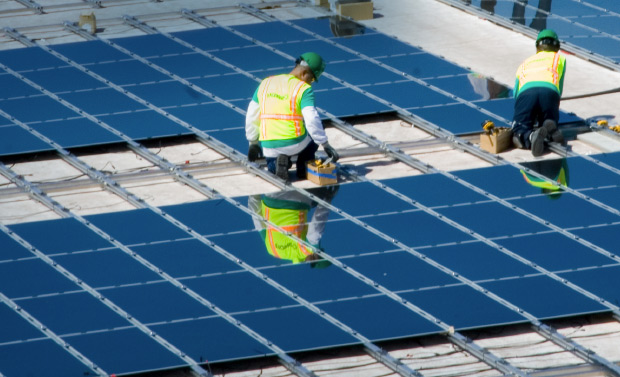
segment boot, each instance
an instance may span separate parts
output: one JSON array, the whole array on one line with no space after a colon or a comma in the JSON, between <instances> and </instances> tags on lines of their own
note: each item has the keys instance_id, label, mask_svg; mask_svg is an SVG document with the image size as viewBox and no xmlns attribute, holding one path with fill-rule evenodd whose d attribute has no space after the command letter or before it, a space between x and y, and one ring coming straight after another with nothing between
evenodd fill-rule
<instances>
[{"instance_id":1,"label":"boot","mask_svg":"<svg viewBox=\"0 0 620 377\"><path fill-rule=\"evenodd\" d=\"M543 127L540 127L530 134L531 150L532 155L535 157L541 156L543 154L545 145L545 140L548 134L547 132L547 128Z\"/></svg>"},{"instance_id":2,"label":"boot","mask_svg":"<svg viewBox=\"0 0 620 377\"><path fill-rule=\"evenodd\" d=\"M289 178L288 172L289 166L289 156L283 155L279 155L276 159L276 176L277 176L286 182L288 182Z\"/></svg>"},{"instance_id":3,"label":"boot","mask_svg":"<svg viewBox=\"0 0 620 377\"><path fill-rule=\"evenodd\" d=\"M555 121L551 119L546 119L543 123L542 127L547 129L547 134L550 135L551 141L561 144L565 143L564 142L564 138L562 132L559 130Z\"/></svg>"}]
</instances>

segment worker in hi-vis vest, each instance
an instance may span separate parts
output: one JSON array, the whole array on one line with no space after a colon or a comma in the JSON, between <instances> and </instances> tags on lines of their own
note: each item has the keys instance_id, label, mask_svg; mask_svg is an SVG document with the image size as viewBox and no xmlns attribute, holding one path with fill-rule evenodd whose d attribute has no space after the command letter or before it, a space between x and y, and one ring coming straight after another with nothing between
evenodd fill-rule
<instances>
[{"instance_id":1,"label":"worker in hi-vis vest","mask_svg":"<svg viewBox=\"0 0 620 377\"><path fill-rule=\"evenodd\" d=\"M310 267L325 267L330 264L313 251L313 248L320 249L320 243L330 211L328 208L314 201L307 196L293 190L261 195L249 196L248 208L260 216L253 217L254 224L269 254L278 259L287 260L293 263L312 262ZM332 200L338 189L338 185L331 185L316 192L316 196L328 202Z\"/></svg>"},{"instance_id":2,"label":"worker in hi-vis vest","mask_svg":"<svg viewBox=\"0 0 620 377\"><path fill-rule=\"evenodd\" d=\"M554 182L567 188L569 184L569 174L567 160L564 158L561 159L541 160L525 163L524 165L528 167L533 171L547 178L548 179L541 178L525 170L520 170L521 173L526 182L532 186L541 189L541 193L546 195L552 199L558 199L563 191L561 187L553 183Z\"/></svg>"},{"instance_id":3,"label":"worker in hi-vis vest","mask_svg":"<svg viewBox=\"0 0 620 377\"><path fill-rule=\"evenodd\" d=\"M315 154L320 144L328 156L335 162L339 157L335 149L330 145L315 105L315 99L311 84L319 79L325 68L324 60L316 53L308 52L301 55L296 61L296 65L290 73L272 76L263 80L255 92L247 110L245 132L249 143L248 160L254 162L262 155L266 159L268 170L287 182L289 179L288 171L292 165L291 157L297 156L296 173L298 179L305 179L307 175L307 162L315 159Z\"/></svg>"},{"instance_id":4,"label":"worker in hi-vis vest","mask_svg":"<svg viewBox=\"0 0 620 377\"><path fill-rule=\"evenodd\" d=\"M516 147L523 149L530 149L533 156L537 157L543 154L546 142L551 141L559 143L564 143L564 137L558 128L560 99L562 94L566 65L565 57L559 53L560 43L557 35L553 30L545 29L538 34L536 42L537 53L524 61L517 70L514 91L515 100L513 121L512 125L513 143Z\"/></svg>"}]
</instances>

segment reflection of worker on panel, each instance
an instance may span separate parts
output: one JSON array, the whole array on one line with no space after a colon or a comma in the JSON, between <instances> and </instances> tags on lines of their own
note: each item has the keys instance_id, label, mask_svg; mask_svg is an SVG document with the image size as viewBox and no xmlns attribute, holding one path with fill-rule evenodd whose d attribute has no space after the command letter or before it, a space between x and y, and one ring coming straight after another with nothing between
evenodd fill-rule
<instances>
[{"instance_id":1,"label":"reflection of worker on panel","mask_svg":"<svg viewBox=\"0 0 620 377\"><path fill-rule=\"evenodd\" d=\"M523 164L532 170L563 186L568 187L569 182L568 165L566 159L543 160L535 161L529 163ZM540 188L542 193L553 199L558 199L561 195L562 191L560 187L546 180L537 177L522 170L520 170L526 182L535 187Z\"/></svg>"},{"instance_id":2,"label":"reflection of worker on panel","mask_svg":"<svg viewBox=\"0 0 620 377\"><path fill-rule=\"evenodd\" d=\"M547 17L549 12L550 12L552 0L538 0L538 9L530 25L530 27L538 31L546 29ZM514 2L513 13L511 19L513 21L520 24L525 25L525 10L529 0L519 0Z\"/></svg>"},{"instance_id":3,"label":"reflection of worker on panel","mask_svg":"<svg viewBox=\"0 0 620 377\"><path fill-rule=\"evenodd\" d=\"M275 258L289 260L294 263L313 262L310 267L326 267L330 263L325 261L303 242L298 241L304 241L320 250L320 241L322 237L330 210L326 207L314 201L308 197L296 191L282 191L276 193L250 196L248 206L254 213L260 214L260 218L254 218L254 224L263 239L268 252ZM339 185L323 187L314 192L316 196L330 203L338 190ZM309 216L313 209L312 218L308 221ZM289 232L292 236L282 232Z\"/></svg>"}]
</instances>

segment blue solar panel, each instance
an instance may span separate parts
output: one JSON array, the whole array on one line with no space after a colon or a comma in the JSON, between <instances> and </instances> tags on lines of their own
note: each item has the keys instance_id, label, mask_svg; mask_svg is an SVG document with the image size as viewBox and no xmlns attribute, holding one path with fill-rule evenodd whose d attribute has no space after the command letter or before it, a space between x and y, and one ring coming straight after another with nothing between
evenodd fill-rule
<instances>
[{"instance_id":1,"label":"blue solar panel","mask_svg":"<svg viewBox=\"0 0 620 377\"><path fill-rule=\"evenodd\" d=\"M427 107L451 104L456 103L455 99L447 96L431 89L423 85L409 81L388 84L376 85L364 88L371 93L393 104L402 108L414 108ZM410 112L418 113L417 109Z\"/></svg>"},{"instance_id":2,"label":"blue solar panel","mask_svg":"<svg viewBox=\"0 0 620 377\"><path fill-rule=\"evenodd\" d=\"M608 264L613 262L613 260L566 236L558 233L554 232L522 237L508 238L497 240L498 243L520 256L537 264L548 270L555 271L572 270L582 268L599 266Z\"/></svg>"},{"instance_id":3,"label":"blue solar panel","mask_svg":"<svg viewBox=\"0 0 620 377\"><path fill-rule=\"evenodd\" d=\"M215 50L237 48L254 45L251 41L242 38L222 28L216 28L212 28L192 30L173 33L174 36L195 46L203 50L211 52Z\"/></svg>"},{"instance_id":4,"label":"blue solar panel","mask_svg":"<svg viewBox=\"0 0 620 377\"><path fill-rule=\"evenodd\" d=\"M246 107L259 84L260 83L244 75L238 74L228 75L214 76L190 80L193 84L223 99L227 100L246 99Z\"/></svg>"},{"instance_id":5,"label":"blue solar panel","mask_svg":"<svg viewBox=\"0 0 620 377\"><path fill-rule=\"evenodd\" d=\"M2 101L0 105L4 111L19 121L24 123L37 122L42 122L52 120L65 119L78 116L78 114L48 97L24 97L17 99Z\"/></svg>"},{"instance_id":6,"label":"blue solar panel","mask_svg":"<svg viewBox=\"0 0 620 377\"><path fill-rule=\"evenodd\" d=\"M616 186L617 187L605 188L593 190L584 191L583 193L603 203L616 209L620 209L620 188Z\"/></svg>"},{"instance_id":7,"label":"blue solar panel","mask_svg":"<svg viewBox=\"0 0 620 377\"><path fill-rule=\"evenodd\" d=\"M105 62L87 66L90 70L108 80L112 83L118 85L126 85L158 82L166 80L170 80L170 77L152 68L137 60L122 60L124 61ZM129 59L128 54L124 58Z\"/></svg>"},{"instance_id":8,"label":"blue solar panel","mask_svg":"<svg viewBox=\"0 0 620 377\"><path fill-rule=\"evenodd\" d=\"M181 119L200 130L208 132L225 129L242 127L245 123L245 119L244 115L222 104L211 102L212 103L197 104L195 105L191 104L184 106L174 107L166 109L171 114ZM235 103L241 108L245 108L248 104L247 100ZM243 137L241 141L246 141ZM242 107L240 105L247 105Z\"/></svg>"},{"instance_id":9,"label":"blue solar panel","mask_svg":"<svg viewBox=\"0 0 620 377\"><path fill-rule=\"evenodd\" d=\"M38 70L46 68L55 68L69 65L40 48L36 47L28 47L24 48L7 50L0 51L0 62L12 69L19 72L24 72L32 70Z\"/></svg>"},{"instance_id":10,"label":"blue solar panel","mask_svg":"<svg viewBox=\"0 0 620 377\"><path fill-rule=\"evenodd\" d=\"M389 66L395 68L416 78L423 79L434 78L440 76L469 74L467 69L460 67L438 57L427 53L416 53L414 54L401 55L392 57L381 58L380 61Z\"/></svg>"},{"instance_id":11,"label":"blue solar panel","mask_svg":"<svg viewBox=\"0 0 620 377\"><path fill-rule=\"evenodd\" d=\"M149 139L153 137L177 136L191 133L188 129L177 123L171 119L153 110L147 110L145 111L139 111L98 116L98 119L113 128L119 131L130 138L138 140L143 139Z\"/></svg>"},{"instance_id":12,"label":"blue solar panel","mask_svg":"<svg viewBox=\"0 0 620 377\"><path fill-rule=\"evenodd\" d=\"M388 111L392 111L392 109L385 105L351 89L345 88L323 92L323 91L315 93L316 97L316 103L318 107L326 111L339 117L344 117L358 115L365 115L381 113Z\"/></svg>"},{"instance_id":13,"label":"blue solar panel","mask_svg":"<svg viewBox=\"0 0 620 377\"><path fill-rule=\"evenodd\" d=\"M615 305L620 304L620 293L617 288L620 283L620 268L617 264L609 267L603 267L592 269L587 269L580 271L574 271L561 274L561 276L593 293L602 298Z\"/></svg>"},{"instance_id":14,"label":"blue solar panel","mask_svg":"<svg viewBox=\"0 0 620 377\"><path fill-rule=\"evenodd\" d=\"M31 339L44 337L44 334L32 324L18 314L11 308L4 304L0 304L0 320L3 325L3 330L0 334L0 344ZM0 366L0 371L3 371L4 365ZM0 346L0 350L3 350L2 346Z\"/></svg>"},{"instance_id":15,"label":"blue solar panel","mask_svg":"<svg viewBox=\"0 0 620 377\"><path fill-rule=\"evenodd\" d=\"M146 108L136 101L117 91L109 88L93 91L76 92L61 94L60 97L73 104L82 110L92 115L109 114L122 113L130 111L142 110ZM62 106L58 104L55 106Z\"/></svg>"},{"instance_id":16,"label":"blue solar panel","mask_svg":"<svg viewBox=\"0 0 620 377\"><path fill-rule=\"evenodd\" d=\"M164 82L134 86L127 89L134 94L158 107L164 108L174 106L193 105L206 102L211 102L212 99L192 88L179 82L173 81Z\"/></svg>"},{"instance_id":17,"label":"blue solar panel","mask_svg":"<svg viewBox=\"0 0 620 377\"><path fill-rule=\"evenodd\" d=\"M398 40L392 37L377 33L371 34L364 34L351 37L337 38L335 42L373 58L379 58L383 57L407 54L417 54L422 52L420 49Z\"/></svg>"},{"instance_id":18,"label":"blue solar panel","mask_svg":"<svg viewBox=\"0 0 620 377\"><path fill-rule=\"evenodd\" d=\"M465 104L448 104L450 105L423 108L412 110L413 113L438 126L455 134L462 134L476 132L480 132L482 122L488 119L495 120L495 117L486 114L477 109ZM501 124L499 120L497 124Z\"/></svg>"},{"instance_id":19,"label":"blue solar panel","mask_svg":"<svg viewBox=\"0 0 620 377\"><path fill-rule=\"evenodd\" d=\"M258 69L281 68L291 68L294 64L293 62L271 51L256 45L237 49L230 49L214 51L212 53L216 56L227 61L229 63L246 71L253 71Z\"/></svg>"},{"instance_id":20,"label":"blue solar panel","mask_svg":"<svg viewBox=\"0 0 620 377\"><path fill-rule=\"evenodd\" d=\"M201 54L194 53L179 55L165 56L148 59L155 64L183 78L193 78L207 76L220 75L233 73L233 70Z\"/></svg>"},{"instance_id":21,"label":"blue solar panel","mask_svg":"<svg viewBox=\"0 0 620 377\"><path fill-rule=\"evenodd\" d=\"M210 200L199 202L163 207L164 211L199 233L207 236L234 232L242 230L253 230L254 226L250 218L242 211L225 200Z\"/></svg>"},{"instance_id":22,"label":"blue solar panel","mask_svg":"<svg viewBox=\"0 0 620 377\"><path fill-rule=\"evenodd\" d=\"M545 276L533 276L515 279L505 280L498 280L480 284L490 291L508 300L512 303L540 319L546 319L570 315L580 315L601 312L608 310L605 306L569 288L557 281Z\"/></svg>"},{"instance_id":23,"label":"blue solar panel","mask_svg":"<svg viewBox=\"0 0 620 377\"><path fill-rule=\"evenodd\" d=\"M616 255L620 255L620 245L617 241L617 239L613 233L616 232L620 229L620 225L612 225L610 226L606 226L587 228L573 230L572 232L586 240L592 242L598 246Z\"/></svg>"},{"instance_id":24,"label":"blue solar panel","mask_svg":"<svg viewBox=\"0 0 620 377\"><path fill-rule=\"evenodd\" d=\"M270 22L257 24L253 24L234 26L233 28L241 32L265 43L272 43L278 45L282 43L302 41L315 38L303 32L289 26L281 22L275 22ZM299 53L306 52L302 50L303 51Z\"/></svg>"},{"instance_id":25,"label":"blue solar panel","mask_svg":"<svg viewBox=\"0 0 620 377\"><path fill-rule=\"evenodd\" d=\"M56 334L70 334L83 333L91 331L104 330L125 326L129 323L127 321L90 294L85 292L80 292L76 293L56 295L44 297L38 297L19 301L19 305L29 313L43 323Z\"/></svg>"},{"instance_id":26,"label":"blue solar panel","mask_svg":"<svg viewBox=\"0 0 620 377\"><path fill-rule=\"evenodd\" d=\"M11 299L23 297L29 297L47 294L59 293L78 290L78 287L67 278L42 261L37 259L28 259L6 263L0 263L0 286L2 286L2 293Z\"/></svg>"},{"instance_id":27,"label":"blue solar panel","mask_svg":"<svg viewBox=\"0 0 620 377\"><path fill-rule=\"evenodd\" d=\"M36 95L41 95L40 91L37 90L20 79L10 74L6 73L2 73L0 76L0 86L4 88L12 88L9 90L5 90L0 93L0 99L3 100L20 97Z\"/></svg>"},{"instance_id":28,"label":"blue solar panel","mask_svg":"<svg viewBox=\"0 0 620 377\"><path fill-rule=\"evenodd\" d=\"M51 70L24 72L25 77L48 90L55 93L71 91L82 91L90 89L104 88L107 85L83 73L76 68L72 67L61 67Z\"/></svg>"},{"instance_id":29,"label":"blue solar panel","mask_svg":"<svg viewBox=\"0 0 620 377\"><path fill-rule=\"evenodd\" d=\"M32 124L32 128L46 137L54 141L64 148L71 148L121 142L124 140L87 118L75 118L73 119L67 119L42 123Z\"/></svg>"},{"instance_id":30,"label":"blue solar panel","mask_svg":"<svg viewBox=\"0 0 620 377\"><path fill-rule=\"evenodd\" d=\"M459 285L427 290L420 290L404 293L400 295L425 311L430 312L441 320L454 326L456 330L461 330L478 327L482 324L491 325L504 325L525 322L524 318L519 314L494 301L483 294L467 286Z\"/></svg>"},{"instance_id":31,"label":"blue solar panel","mask_svg":"<svg viewBox=\"0 0 620 377\"><path fill-rule=\"evenodd\" d=\"M160 57L165 55L184 54L192 51L192 50L172 40L166 36L159 34L151 34L147 35L113 39L115 43L142 57L148 58L153 57Z\"/></svg>"},{"instance_id":32,"label":"blue solar panel","mask_svg":"<svg viewBox=\"0 0 620 377\"><path fill-rule=\"evenodd\" d=\"M28 153L44 151L51 149L49 145L21 127L16 125L10 126L0 126L0 155L5 155L5 156L24 153Z\"/></svg>"},{"instance_id":33,"label":"blue solar panel","mask_svg":"<svg viewBox=\"0 0 620 377\"><path fill-rule=\"evenodd\" d=\"M90 69L94 63L111 62L130 59L128 55L110 46L102 41L97 40L93 41L88 41L73 43L54 45L49 47L75 62L86 65Z\"/></svg>"},{"instance_id":34,"label":"blue solar panel","mask_svg":"<svg viewBox=\"0 0 620 377\"><path fill-rule=\"evenodd\" d=\"M337 47L320 40L310 40L306 41L294 42L274 45L275 48L290 55L295 58L299 57L303 53L309 51L320 51L321 56L331 71L332 64L344 61L348 61L353 59L357 59L357 56Z\"/></svg>"}]
</instances>

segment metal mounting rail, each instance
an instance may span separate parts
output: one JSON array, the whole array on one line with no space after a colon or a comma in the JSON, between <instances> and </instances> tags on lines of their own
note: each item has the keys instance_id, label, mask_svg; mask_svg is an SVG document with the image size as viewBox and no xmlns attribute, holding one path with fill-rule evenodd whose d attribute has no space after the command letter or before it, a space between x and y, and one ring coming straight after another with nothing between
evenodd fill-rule
<instances>
[{"instance_id":1,"label":"metal mounting rail","mask_svg":"<svg viewBox=\"0 0 620 377\"><path fill-rule=\"evenodd\" d=\"M0 228L8 235L19 243L37 257L80 287L130 323L172 353L179 357L179 358L202 376L207 376L206 371L199 366L197 362L192 359L166 340L155 333L147 326L136 319L99 293L97 290L87 284L32 245L2 225ZM73 213L68 209L64 207L55 207L55 212L62 216L67 215L89 228L100 236L129 254L133 254L134 258L139 258L132 251L80 216ZM22 187L28 187L27 191L34 191L34 185L21 177L13 175L12 182ZM53 202L48 196L37 196L36 199L43 202ZM4 164L0 163L0 171L11 171ZM150 269L162 274L161 270ZM92 368L97 368L94 364Z\"/></svg>"},{"instance_id":2,"label":"metal mounting rail","mask_svg":"<svg viewBox=\"0 0 620 377\"><path fill-rule=\"evenodd\" d=\"M435 135L443 138L453 143L459 148L496 165L499 163L508 164L554 184L562 189L590 202L595 205L607 211L620 216L619 210L587 196L576 190L560 184L537 172L516 163L509 162L498 156L484 151L459 137L427 121L404 109L367 92L332 75L324 72L324 75L366 96L394 109L404 119ZM246 4L242 9L254 13L264 14L271 19L285 24L342 50L354 54L363 59L397 74L402 75L410 80L420 84L440 93L451 97L459 102L482 111L478 106L431 85L406 73L400 71L366 55L358 52L286 20L280 20ZM295 58L262 42L251 39L257 44L290 60ZM502 119L508 124L508 120L502 118L495 114L485 110L484 113L495 118ZM560 151L564 148L555 143L550 143L555 151ZM235 33L246 38L251 38L235 30L231 29Z\"/></svg>"},{"instance_id":3,"label":"metal mounting rail","mask_svg":"<svg viewBox=\"0 0 620 377\"><path fill-rule=\"evenodd\" d=\"M506 28L520 33L526 35L535 39L537 35L538 31L532 29L508 19L467 4L458 0L437 0L443 3L466 12L486 19ZM562 49L572 53L586 60L588 60L615 71L620 71L620 63L619 63L599 54L570 43L562 41ZM560 18L572 24L576 23L568 18L553 13L554 17ZM582 27L599 33L599 30L583 24L578 24ZM607 33L602 33L614 39L618 39L618 37ZM543 12L549 15L551 13Z\"/></svg>"},{"instance_id":4,"label":"metal mounting rail","mask_svg":"<svg viewBox=\"0 0 620 377\"><path fill-rule=\"evenodd\" d=\"M31 0L14 0L16 1L28 8L34 10L39 14L43 14L44 13L43 8L41 5Z\"/></svg>"},{"instance_id":5,"label":"metal mounting rail","mask_svg":"<svg viewBox=\"0 0 620 377\"><path fill-rule=\"evenodd\" d=\"M620 307L574 284L552 272L534 263L470 229L465 227L415 200L391 188L380 182L360 176L345 168L340 170L357 181L370 183L379 188L419 209L441 221L471 236L513 259L536 270L542 274L609 308L616 318L620 318ZM598 365L617 375L620 375L620 367L612 362L598 355L568 338L560 334L554 329L538 320L535 316L489 292L472 281L459 278L463 282L492 299L526 318L537 332L554 343L588 362ZM413 255L420 257L424 256L423 261L455 277L460 276L457 272L446 269L441 264L416 251ZM610 258L616 263L620 263L616 255Z\"/></svg>"},{"instance_id":6,"label":"metal mounting rail","mask_svg":"<svg viewBox=\"0 0 620 377\"><path fill-rule=\"evenodd\" d=\"M27 312L8 297L1 292L0 293L0 302L2 302L12 310L44 334L48 338L52 340L75 358L96 373L97 376L109 376L109 374L100 368L68 343ZM0 223L0 229L6 234L13 237L12 232L4 225ZM91 375L89 371L87 375Z\"/></svg>"}]
</instances>

